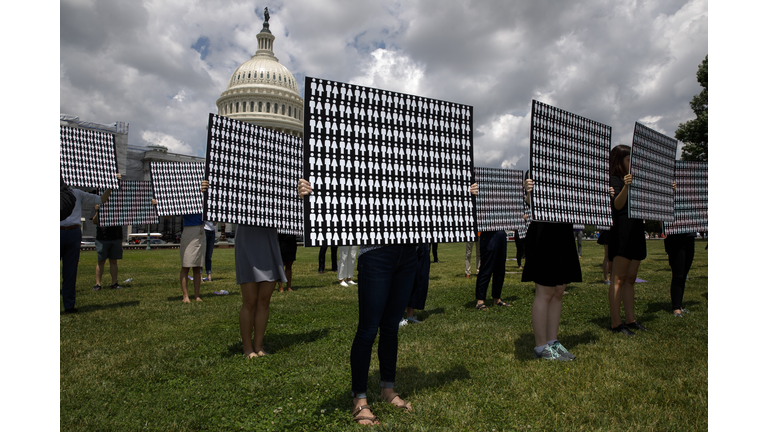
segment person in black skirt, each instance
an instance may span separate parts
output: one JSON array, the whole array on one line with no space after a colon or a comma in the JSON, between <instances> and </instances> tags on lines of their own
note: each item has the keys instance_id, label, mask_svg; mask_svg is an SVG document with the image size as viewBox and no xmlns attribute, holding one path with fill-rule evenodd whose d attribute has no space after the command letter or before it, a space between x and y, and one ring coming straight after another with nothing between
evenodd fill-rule
<instances>
[{"instance_id":1,"label":"person in black skirt","mask_svg":"<svg viewBox=\"0 0 768 432\"><path fill-rule=\"evenodd\" d=\"M672 271L672 278L670 292L674 317L681 317L689 311L683 308L682 302L687 276L693 262L695 246L695 233L687 233L685 234L676 234L668 235L664 240L665 250L668 256L668 261Z\"/></svg>"},{"instance_id":2,"label":"person in black skirt","mask_svg":"<svg viewBox=\"0 0 768 432\"><path fill-rule=\"evenodd\" d=\"M611 264L612 264L609 255L609 248L610 230L601 230L597 243L604 246L604 255L602 267L603 271L604 279L604 283L608 285L610 284Z\"/></svg>"},{"instance_id":3,"label":"person in black skirt","mask_svg":"<svg viewBox=\"0 0 768 432\"><path fill-rule=\"evenodd\" d=\"M636 320L634 308L634 286L640 263L647 255L644 231L644 221L640 219L630 219L628 215L628 199L629 189L632 183L632 176L629 171L631 147L619 144L612 149L610 155L610 185L617 193L611 200L611 207L613 223L609 240L609 257L612 263L611 283L609 287L609 303L611 319L611 331L618 333L622 333L628 337L635 336L634 330L640 330L647 331L648 329ZM625 323L621 322L621 306L622 302L624 307Z\"/></svg>"},{"instance_id":4,"label":"person in black skirt","mask_svg":"<svg viewBox=\"0 0 768 432\"><path fill-rule=\"evenodd\" d=\"M644 221L640 219L629 219L628 214L628 200L629 188L632 182L632 176L629 172L629 165L631 150L629 146L619 144L612 149L610 155L610 186L619 192L611 201L613 224L609 241L609 257L612 263L611 283L609 287L609 303L611 319L611 331L618 333L622 333L630 337L636 334L630 330L646 330L648 329L636 320L634 312L634 286L640 263L647 255L644 233ZM621 306L622 302L624 307L625 324L621 322Z\"/></svg>"},{"instance_id":5,"label":"person in black skirt","mask_svg":"<svg viewBox=\"0 0 768 432\"><path fill-rule=\"evenodd\" d=\"M565 223L550 223L533 221L528 228L525 240L525 249L526 257L521 282L535 282L535 294L532 310L532 319L535 344L534 353L535 357L549 360L570 361L576 358L557 339L562 306L562 299L567 283L582 281L580 265L576 246L573 240L573 224ZM530 204L530 194L534 187L533 179L527 178L524 184L526 195L526 202Z\"/></svg>"}]
</instances>

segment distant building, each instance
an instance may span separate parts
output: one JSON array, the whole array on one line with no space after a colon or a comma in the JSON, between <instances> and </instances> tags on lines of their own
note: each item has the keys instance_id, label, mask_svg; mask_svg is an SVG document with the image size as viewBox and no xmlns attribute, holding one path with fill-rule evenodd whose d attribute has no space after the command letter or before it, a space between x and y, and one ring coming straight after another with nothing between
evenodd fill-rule
<instances>
[{"instance_id":1,"label":"distant building","mask_svg":"<svg viewBox=\"0 0 768 432\"><path fill-rule=\"evenodd\" d=\"M257 34L258 48L253 56L234 71L228 82L228 86L216 103L220 115L247 122L295 136L303 137L303 111L304 101L299 92L299 88L291 72L277 60L273 52L273 43L275 39L269 29L269 21L265 20L261 32Z\"/></svg>"}]
</instances>

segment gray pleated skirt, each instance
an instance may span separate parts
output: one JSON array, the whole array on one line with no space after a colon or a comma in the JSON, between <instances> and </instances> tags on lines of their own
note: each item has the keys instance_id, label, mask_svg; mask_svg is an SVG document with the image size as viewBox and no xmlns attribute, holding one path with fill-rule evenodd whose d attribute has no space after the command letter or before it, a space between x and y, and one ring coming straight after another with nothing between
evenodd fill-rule
<instances>
[{"instance_id":1,"label":"gray pleated skirt","mask_svg":"<svg viewBox=\"0 0 768 432\"><path fill-rule=\"evenodd\" d=\"M237 284L254 282L277 281L287 282L283 266L276 229L242 225L238 225L235 234L235 259Z\"/></svg>"}]
</instances>

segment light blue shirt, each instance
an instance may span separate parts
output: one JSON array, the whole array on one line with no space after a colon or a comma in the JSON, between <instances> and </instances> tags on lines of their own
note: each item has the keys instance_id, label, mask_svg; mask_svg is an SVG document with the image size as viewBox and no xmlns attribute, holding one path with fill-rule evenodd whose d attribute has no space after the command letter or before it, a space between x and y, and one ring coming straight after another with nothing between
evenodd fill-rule
<instances>
[{"instance_id":1,"label":"light blue shirt","mask_svg":"<svg viewBox=\"0 0 768 432\"><path fill-rule=\"evenodd\" d=\"M92 210L94 206L102 204L101 197L98 195L85 192L74 188L70 188L76 198L75 206L71 214L65 219L60 222L60 226L64 227L67 226L80 225L81 223L82 211L83 205Z\"/></svg>"}]
</instances>

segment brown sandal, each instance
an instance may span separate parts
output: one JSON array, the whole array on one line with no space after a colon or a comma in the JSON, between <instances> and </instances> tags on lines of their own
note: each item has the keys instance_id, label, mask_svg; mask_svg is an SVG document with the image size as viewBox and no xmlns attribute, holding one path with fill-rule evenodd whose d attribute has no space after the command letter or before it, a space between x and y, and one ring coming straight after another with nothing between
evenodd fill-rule
<instances>
[{"instance_id":1,"label":"brown sandal","mask_svg":"<svg viewBox=\"0 0 768 432\"><path fill-rule=\"evenodd\" d=\"M376 425L380 424L379 418L375 416L364 416L360 415L360 411L367 409L372 412L369 405L365 404L353 409L353 421L357 422L359 425L361 421L370 421L372 425Z\"/></svg>"},{"instance_id":2,"label":"brown sandal","mask_svg":"<svg viewBox=\"0 0 768 432\"><path fill-rule=\"evenodd\" d=\"M410 403L401 398L404 404L400 405L394 404L392 401L397 397L401 395L397 394L399 393L393 392L385 399L385 402L392 404L399 408L401 408L407 411L408 412L413 412L413 409Z\"/></svg>"}]
</instances>

